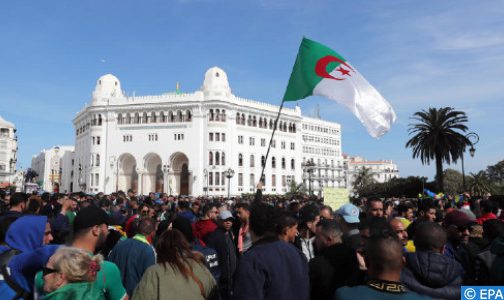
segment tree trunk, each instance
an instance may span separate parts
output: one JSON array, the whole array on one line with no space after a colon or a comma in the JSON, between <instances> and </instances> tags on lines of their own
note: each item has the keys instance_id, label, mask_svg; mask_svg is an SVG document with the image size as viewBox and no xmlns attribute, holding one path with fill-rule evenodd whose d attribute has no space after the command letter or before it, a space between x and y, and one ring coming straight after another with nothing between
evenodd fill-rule
<instances>
[{"instance_id":1,"label":"tree trunk","mask_svg":"<svg viewBox=\"0 0 504 300\"><path fill-rule=\"evenodd\" d=\"M443 171L442 160L442 156L437 154L435 158L436 162L436 181L437 193L443 192L444 188L443 183Z\"/></svg>"}]
</instances>

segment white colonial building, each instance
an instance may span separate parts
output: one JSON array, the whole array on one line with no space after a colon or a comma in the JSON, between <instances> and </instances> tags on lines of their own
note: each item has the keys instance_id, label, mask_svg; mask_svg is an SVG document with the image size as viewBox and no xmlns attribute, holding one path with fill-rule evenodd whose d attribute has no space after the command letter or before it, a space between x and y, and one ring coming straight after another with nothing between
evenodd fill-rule
<instances>
[{"instance_id":1,"label":"white colonial building","mask_svg":"<svg viewBox=\"0 0 504 300\"><path fill-rule=\"evenodd\" d=\"M38 175L35 179L36 182L40 183L40 188L46 191L55 192L70 192L74 191L73 187L74 175L74 146L55 146L51 148L42 150L39 154L32 157L31 165L31 169L35 171Z\"/></svg>"},{"instance_id":2,"label":"white colonial building","mask_svg":"<svg viewBox=\"0 0 504 300\"><path fill-rule=\"evenodd\" d=\"M76 135L73 191L100 192L109 193L118 190L134 189L141 194L163 191L172 194L195 195L227 195L229 186L231 195L253 192L260 177L262 165L266 163L265 175L265 192L282 194L288 190L288 182L294 179L297 183L312 180L314 189L324 186L346 187L346 179L342 173L341 128L339 124L302 116L300 107L283 109L267 162L265 156L279 106L241 98L232 94L226 74L221 68L213 67L206 72L201 89L192 93L170 93L152 96L127 96L122 90L119 79L109 74L98 79L90 105L86 105L73 120ZM306 162L313 160L316 165L309 168L311 177L307 174ZM231 169L235 172L228 182L227 169Z\"/></svg>"},{"instance_id":3,"label":"white colonial building","mask_svg":"<svg viewBox=\"0 0 504 300\"><path fill-rule=\"evenodd\" d=\"M4 185L14 182L14 176L16 172L17 154L18 147L17 144L16 128L13 124L7 121L0 116L0 183L4 183Z\"/></svg>"},{"instance_id":4,"label":"white colonial building","mask_svg":"<svg viewBox=\"0 0 504 300\"><path fill-rule=\"evenodd\" d=\"M399 178L399 170L396 164L391 161L393 160L385 160L369 161L359 156L354 157L346 157L346 163L348 167L348 175L349 187L352 187L353 183L359 172L361 170L365 168L369 169L373 175L374 180L379 183L383 183L395 178Z\"/></svg>"}]
</instances>

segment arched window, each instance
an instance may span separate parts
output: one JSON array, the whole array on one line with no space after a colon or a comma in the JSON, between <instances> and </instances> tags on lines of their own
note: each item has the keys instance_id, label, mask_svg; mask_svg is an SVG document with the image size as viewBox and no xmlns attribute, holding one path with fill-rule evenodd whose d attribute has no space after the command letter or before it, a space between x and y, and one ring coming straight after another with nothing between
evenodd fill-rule
<instances>
[{"instance_id":1,"label":"arched window","mask_svg":"<svg viewBox=\"0 0 504 300\"><path fill-rule=\"evenodd\" d=\"M220 165L220 154L221 153L217 152L215 154L215 163L216 165Z\"/></svg>"},{"instance_id":2,"label":"arched window","mask_svg":"<svg viewBox=\"0 0 504 300\"><path fill-rule=\"evenodd\" d=\"M178 110L177 113L177 120L175 121L179 122L182 122L183 120L183 118L182 111Z\"/></svg>"},{"instance_id":3,"label":"arched window","mask_svg":"<svg viewBox=\"0 0 504 300\"><path fill-rule=\"evenodd\" d=\"M262 127L263 120L261 116L259 119L259 128L263 128Z\"/></svg>"},{"instance_id":4,"label":"arched window","mask_svg":"<svg viewBox=\"0 0 504 300\"><path fill-rule=\"evenodd\" d=\"M123 121L123 117L121 113L119 113L117 119L117 123L119 124L123 124L124 120Z\"/></svg>"},{"instance_id":5,"label":"arched window","mask_svg":"<svg viewBox=\"0 0 504 300\"><path fill-rule=\"evenodd\" d=\"M221 121L224 122L226 121L226 111L223 109L221 113Z\"/></svg>"},{"instance_id":6,"label":"arched window","mask_svg":"<svg viewBox=\"0 0 504 300\"><path fill-rule=\"evenodd\" d=\"M151 114L150 119L151 123L157 123L157 118L155 112L151 112Z\"/></svg>"},{"instance_id":7,"label":"arched window","mask_svg":"<svg viewBox=\"0 0 504 300\"><path fill-rule=\"evenodd\" d=\"M98 126L101 126L102 124L102 117L100 113L98 116Z\"/></svg>"},{"instance_id":8,"label":"arched window","mask_svg":"<svg viewBox=\"0 0 504 300\"><path fill-rule=\"evenodd\" d=\"M134 124L139 124L140 122L140 116L138 112L136 114L135 112L134 120Z\"/></svg>"},{"instance_id":9,"label":"arched window","mask_svg":"<svg viewBox=\"0 0 504 300\"><path fill-rule=\"evenodd\" d=\"M213 172L210 172L209 175L208 179L209 183L208 183L211 187L213 184Z\"/></svg>"},{"instance_id":10,"label":"arched window","mask_svg":"<svg viewBox=\"0 0 504 300\"><path fill-rule=\"evenodd\" d=\"M164 112L160 112L160 121L163 123L165 123L167 120L166 116Z\"/></svg>"},{"instance_id":11,"label":"arched window","mask_svg":"<svg viewBox=\"0 0 504 300\"><path fill-rule=\"evenodd\" d=\"M276 169L276 159L273 155L271 162L273 170L275 167Z\"/></svg>"},{"instance_id":12,"label":"arched window","mask_svg":"<svg viewBox=\"0 0 504 300\"><path fill-rule=\"evenodd\" d=\"M282 169L285 169L286 167L286 161L284 157L282 157L281 164Z\"/></svg>"},{"instance_id":13,"label":"arched window","mask_svg":"<svg viewBox=\"0 0 504 300\"><path fill-rule=\"evenodd\" d=\"M186 120L187 122L191 122L192 120L192 114L190 110L187 110L186 113Z\"/></svg>"},{"instance_id":14,"label":"arched window","mask_svg":"<svg viewBox=\"0 0 504 300\"><path fill-rule=\"evenodd\" d=\"M240 113L237 113L236 116L236 124L238 124L239 126L240 122Z\"/></svg>"},{"instance_id":15,"label":"arched window","mask_svg":"<svg viewBox=\"0 0 504 300\"><path fill-rule=\"evenodd\" d=\"M131 115L128 113L126 116L126 124L131 124Z\"/></svg>"},{"instance_id":16,"label":"arched window","mask_svg":"<svg viewBox=\"0 0 504 300\"><path fill-rule=\"evenodd\" d=\"M219 121L220 119L220 110L218 109L216 109L215 114L215 121Z\"/></svg>"},{"instance_id":17,"label":"arched window","mask_svg":"<svg viewBox=\"0 0 504 300\"><path fill-rule=\"evenodd\" d=\"M291 169L294 170L295 168L295 160L293 159L291 159Z\"/></svg>"},{"instance_id":18,"label":"arched window","mask_svg":"<svg viewBox=\"0 0 504 300\"><path fill-rule=\"evenodd\" d=\"M94 114L91 121L91 125L93 126L96 125L96 117Z\"/></svg>"},{"instance_id":19,"label":"arched window","mask_svg":"<svg viewBox=\"0 0 504 300\"><path fill-rule=\"evenodd\" d=\"M247 125L250 126L252 126L252 119L251 115L248 115L247 121Z\"/></svg>"},{"instance_id":20,"label":"arched window","mask_svg":"<svg viewBox=\"0 0 504 300\"><path fill-rule=\"evenodd\" d=\"M245 116L243 113L241 116L241 125L245 125Z\"/></svg>"},{"instance_id":21,"label":"arched window","mask_svg":"<svg viewBox=\"0 0 504 300\"><path fill-rule=\"evenodd\" d=\"M149 122L147 113L145 111L142 116L142 123L145 124Z\"/></svg>"},{"instance_id":22,"label":"arched window","mask_svg":"<svg viewBox=\"0 0 504 300\"><path fill-rule=\"evenodd\" d=\"M254 155L250 155L250 167L255 167L255 160Z\"/></svg>"},{"instance_id":23,"label":"arched window","mask_svg":"<svg viewBox=\"0 0 504 300\"><path fill-rule=\"evenodd\" d=\"M243 166L243 155L240 153L238 156L238 166L241 166L239 167Z\"/></svg>"},{"instance_id":24,"label":"arched window","mask_svg":"<svg viewBox=\"0 0 504 300\"><path fill-rule=\"evenodd\" d=\"M215 185L218 185L216 186L220 185L220 174L219 172L215 172ZM224 177L223 180L224 182Z\"/></svg>"},{"instance_id":25,"label":"arched window","mask_svg":"<svg viewBox=\"0 0 504 300\"><path fill-rule=\"evenodd\" d=\"M261 156L261 167L264 167L265 165L266 159L265 161L265 156Z\"/></svg>"},{"instance_id":26,"label":"arched window","mask_svg":"<svg viewBox=\"0 0 504 300\"><path fill-rule=\"evenodd\" d=\"M173 111L169 111L168 115L169 121L170 122L175 122L175 117L173 113Z\"/></svg>"},{"instance_id":27,"label":"arched window","mask_svg":"<svg viewBox=\"0 0 504 300\"><path fill-rule=\"evenodd\" d=\"M256 127L257 127L257 121L256 116L253 116L253 126Z\"/></svg>"},{"instance_id":28,"label":"arched window","mask_svg":"<svg viewBox=\"0 0 504 300\"><path fill-rule=\"evenodd\" d=\"M293 133L296 133L296 126L294 122L293 127Z\"/></svg>"},{"instance_id":29,"label":"arched window","mask_svg":"<svg viewBox=\"0 0 504 300\"><path fill-rule=\"evenodd\" d=\"M211 152L209 152L209 165L213 165L213 153Z\"/></svg>"},{"instance_id":30,"label":"arched window","mask_svg":"<svg viewBox=\"0 0 504 300\"><path fill-rule=\"evenodd\" d=\"M269 124L269 129L273 129L273 123L272 119L270 119Z\"/></svg>"},{"instance_id":31,"label":"arched window","mask_svg":"<svg viewBox=\"0 0 504 300\"><path fill-rule=\"evenodd\" d=\"M225 154L223 151L221 157L221 162L224 167L225 165Z\"/></svg>"},{"instance_id":32,"label":"arched window","mask_svg":"<svg viewBox=\"0 0 504 300\"><path fill-rule=\"evenodd\" d=\"M213 109L210 109L209 112L209 120L212 121L214 120L214 113Z\"/></svg>"}]
</instances>

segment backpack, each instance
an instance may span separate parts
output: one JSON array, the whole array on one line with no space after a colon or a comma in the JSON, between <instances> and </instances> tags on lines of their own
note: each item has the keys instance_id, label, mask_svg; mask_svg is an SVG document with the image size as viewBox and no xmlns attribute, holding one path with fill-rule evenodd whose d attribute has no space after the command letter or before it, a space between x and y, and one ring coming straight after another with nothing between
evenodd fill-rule
<instances>
[{"instance_id":1,"label":"backpack","mask_svg":"<svg viewBox=\"0 0 504 300\"><path fill-rule=\"evenodd\" d=\"M8 264L13 257L21 252L15 249L10 249L0 255L0 272L2 277L5 282L16 294L13 299L19 299L32 300L33 298L32 293L24 289L12 278Z\"/></svg>"}]
</instances>

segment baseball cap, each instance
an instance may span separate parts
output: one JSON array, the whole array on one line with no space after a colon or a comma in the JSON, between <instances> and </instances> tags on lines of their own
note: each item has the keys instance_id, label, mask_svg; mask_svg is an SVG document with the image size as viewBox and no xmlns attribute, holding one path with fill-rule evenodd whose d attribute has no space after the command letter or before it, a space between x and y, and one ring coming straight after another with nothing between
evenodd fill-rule
<instances>
[{"instance_id":1,"label":"baseball cap","mask_svg":"<svg viewBox=\"0 0 504 300\"><path fill-rule=\"evenodd\" d=\"M230 218L234 219L233 215L228 210L224 210L219 213L219 219L224 220L230 219Z\"/></svg>"},{"instance_id":2,"label":"baseball cap","mask_svg":"<svg viewBox=\"0 0 504 300\"><path fill-rule=\"evenodd\" d=\"M475 223L467 214L459 210L454 210L446 214L444 222L445 226L454 225L458 227L465 226Z\"/></svg>"},{"instance_id":3,"label":"baseball cap","mask_svg":"<svg viewBox=\"0 0 504 300\"><path fill-rule=\"evenodd\" d=\"M343 205L338 209L337 214L341 216L345 221L347 223L358 223L360 222L359 217L359 209L355 205L348 203Z\"/></svg>"},{"instance_id":4,"label":"baseball cap","mask_svg":"<svg viewBox=\"0 0 504 300\"><path fill-rule=\"evenodd\" d=\"M98 225L104 224L109 225L109 217L107 213L102 209L98 207L94 206L87 206L89 207L82 208L77 214L74 220L73 228L75 232Z\"/></svg>"}]
</instances>

